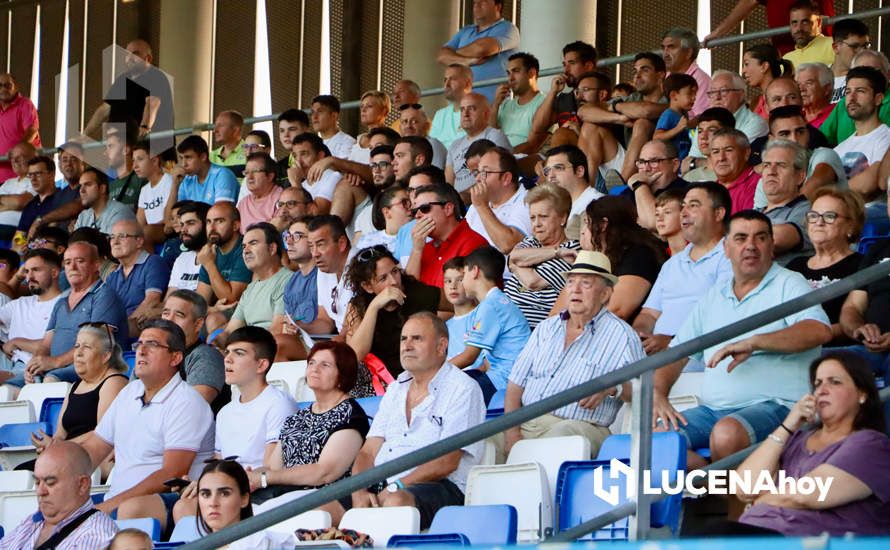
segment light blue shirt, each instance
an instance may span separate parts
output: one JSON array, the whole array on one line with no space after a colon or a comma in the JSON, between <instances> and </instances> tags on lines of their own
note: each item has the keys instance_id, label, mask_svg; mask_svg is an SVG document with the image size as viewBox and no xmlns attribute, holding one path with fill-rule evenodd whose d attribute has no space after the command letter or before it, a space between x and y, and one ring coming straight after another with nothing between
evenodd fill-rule
<instances>
[{"instance_id":1,"label":"light blue shirt","mask_svg":"<svg viewBox=\"0 0 890 550\"><path fill-rule=\"evenodd\" d=\"M413 247L412 230L417 220L411 220L406 224L399 228L394 245L394 255L403 268L406 267Z\"/></svg>"},{"instance_id":2,"label":"light blue shirt","mask_svg":"<svg viewBox=\"0 0 890 550\"><path fill-rule=\"evenodd\" d=\"M200 183L195 175L186 176L180 184L177 197L177 201L188 200L203 202L211 205L223 201L236 202L239 194L239 184L232 171L225 167L211 164L210 168L204 182Z\"/></svg>"},{"instance_id":3,"label":"light blue shirt","mask_svg":"<svg viewBox=\"0 0 890 550\"><path fill-rule=\"evenodd\" d=\"M499 42L500 52L490 57L482 64L471 66L474 82L505 76L508 60L511 55L516 52L520 42L519 28L502 18L481 32L475 24L468 25L459 30L444 46L456 51L482 38L494 38ZM478 87L474 87L474 91L485 95L491 103L497 86Z\"/></svg>"},{"instance_id":4,"label":"light blue shirt","mask_svg":"<svg viewBox=\"0 0 890 550\"><path fill-rule=\"evenodd\" d=\"M449 335L449 343L447 352L447 356L449 360L463 352L466 347L466 341L470 328L470 323L475 313L475 309L468 313L460 316L456 315L450 318L446 323ZM482 354L480 354L474 362L469 368L477 368L482 362Z\"/></svg>"},{"instance_id":5,"label":"light blue shirt","mask_svg":"<svg viewBox=\"0 0 890 550\"><path fill-rule=\"evenodd\" d=\"M808 370L810 363L821 355L821 345L798 353L774 353L758 351L728 374L726 368L733 359L729 356L712 369L705 369L701 392L702 401L706 406L716 409L743 407L770 400L777 401L789 407L809 391ZM671 342L672 347L810 292L811 288L803 275L773 264L759 285L740 300L734 295L732 278L711 287L694 308ZM730 343L758 334L772 333L806 320L815 320L830 326L828 318L821 306L817 305L755 329L729 341L717 344L690 357L706 363L720 349Z\"/></svg>"},{"instance_id":6,"label":"light blue shirt","mask_svg":"<svg viewBox=\"0 0 890 550\"><path fill-rule=\"evenodd\" d=\"M460 109L455 110L453 106L449 104L435 112L429 133L429 136L439 140L447 150L454 141L466 135L466 132L460 127Z\"/></svg>"},{"instance_id":7,"label":"light blue shirt","mask_svg":"<svg viewBox=\"0 0 890 550\"><path fill-rule=\"evenodd\" d=\"M531 333L527 321L519 308L499 289L495 287L490 290L474 311L465 343L483 350L480 356L488 360L490 367L486 374L498 390L506 389L508 379L515 360L527 342Z\"/></svg>"}]
</instances>

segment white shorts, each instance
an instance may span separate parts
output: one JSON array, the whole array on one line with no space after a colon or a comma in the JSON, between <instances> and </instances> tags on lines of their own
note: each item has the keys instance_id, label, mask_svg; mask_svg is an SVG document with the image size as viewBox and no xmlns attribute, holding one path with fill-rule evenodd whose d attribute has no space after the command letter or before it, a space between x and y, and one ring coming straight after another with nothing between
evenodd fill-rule
<instances>
[{"instance_id":1,"label":"white shorts","mask_svg":"<svg viewBox=\"0 0 890 550\"><path fill-rule=\"evenodd\" d=\"M604 179L609 170L614 170L621 173L626 154L624 147L619 142L617 145L617 151L614 157L606 162L602 163L599 167L599 171Z\"/></svg>"}]
</instances>

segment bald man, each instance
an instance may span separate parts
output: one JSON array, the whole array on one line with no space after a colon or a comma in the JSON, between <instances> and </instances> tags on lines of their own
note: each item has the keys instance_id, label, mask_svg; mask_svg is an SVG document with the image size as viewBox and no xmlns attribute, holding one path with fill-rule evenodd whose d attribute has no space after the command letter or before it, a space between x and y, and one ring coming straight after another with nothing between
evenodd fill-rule
<instances>
[{"instance_id":1,"label":"bald man","mask_svg":"<svg viewBox=\"0 0 890 550\"><path fill-rule=\"evenodd\" d=\"M448 149L445 172L446 181L451 184L461 193L467 190L475 183L475 178L464 161L466 152L472 143L480 139L486 139L512 152L512 146L503 131L489 126L491 108L488 101L484 95L477 93L471 92L464 95L460 102L460 125L465 134L454 141Z\"/></svg>"},{"instance_id":2,"label":"bald man","mask_svg":"<svg viewBox=\"0 0 890 550\"><path fill-rule=\"evenodd\" d=\"M0 541L0 549L18 550L24 548L54 548L58 550L89 548L105 548L119 529L109 516L94 508L90 494L92 466L90 457L80 445L64 440L56 440L38 456L34 470L35 486L38 499L38 513L30 515ZM63 533L63 527L77 522L77 526L68 533Z\"/></svg>"}]
</instances>

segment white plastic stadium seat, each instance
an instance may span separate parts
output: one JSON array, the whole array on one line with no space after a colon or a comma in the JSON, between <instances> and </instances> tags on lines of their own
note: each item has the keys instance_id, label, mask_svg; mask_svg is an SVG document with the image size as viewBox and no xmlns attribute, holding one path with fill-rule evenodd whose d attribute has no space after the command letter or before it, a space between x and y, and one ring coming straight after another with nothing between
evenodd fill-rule
<instances>
[{"instance_id":1,"label":"white plastic stadium seat","mask_svg":"<svg viewBox=\"0 0 890 550\"><path fill-rule=\"evenodd\" d=\"M29 491L34 489L34 480L32 472L23 470L21 471L0 471L0 488L4 491Z\"/></svg>"},{"instance_id":2,"label":"white plastic stadium seat","mask_svg":"<svg viewBox=\"0 0 890 550\"><path fill-rule=\"evenodd\" d=\"M35 416L40 414L43 401L47 398L64 398L67 394L70 388L71 384L67 382L52 382L48 383L26 384L21 390L18 397L18 401L30 401L34 408Z\"/></svg>"},{"instance_id":3,"label":"white plastic stadium seat","mask_svg":"<svg viewBox=\"0 0 890 550\"><path fill-rule=\"evenodd\" d=\"M517 543L539 542L553 526L553 502L545 468L537 463L525 463L485 466L474 466L469 473L465 495L465 505L511 504L517 509L518 518Z\"/></svg>"},{"instance_id":4,"label":"white plastic stadium seat","mask_svg":"<svg viewBox=\"0 0 890 550\"><path fill-rule=\"evenodd\" d=\"M282 381L286 386L286 393L294 397L298 402L305 401L314 401L314 394L306 386L305 381L306 367L307 361L301 361L280 362L272 364L267 374L267 380L271 381L276 380ZM307 391L309 396L306 398Z\"/></svg>"},{"instance_id":5,"label":"white plastic stadium seat","mask_svg":"<svg viewBox=\"0 0 890 550\"><path fill-rule=\"evenodd\" d=\"M32 491L18 491L10 492L0 493L0 525L2 525L7 533L20 524L24 519L38 510L38 504L36 492Z\"/></svg>"},{"instance_id":6,"label":"white plastic stadium seat","mask_svg":"<svg viewBox=\"0 0 890 550\"><path fill-rule=\"evenodd\" d=\"M23 401L12 401L0 402L0 425L36 422L36 415L31 401Z\"/></svg>"},{"instance_id":7,"label":"white plastic stadium seat","mask_svg":"<svg viewBox=\"0 0 890 550\"><path fill-rule=\"evenodd\" d=\"M390 537L394 535L420 534L420 513L415 507L387 507L385 508L354 508L346 511L339 525L339 529L351 529L369 535L373 540L375 547L386 547Z\"/></svg>"},{"instance_id":8,"label":"white plastic stadium seat","mask_svg":"<svg viewBox=\"0 0 890 550\"><path fill-rule=\"evenodd\" d=\"M298 529L326 529L330 527L332 522L330 514L326 511L322 510L311 510L283 521L269 527L268 530L275 532L289 533L292 534Z\"/></svg>"},{"instance_id":9,"label":"white plastic stadium seat","mask_svg":"<svg viewBox=\"0 0 890 550\"><path fill-rule=\"evenodd\" d=\"M531 439L521 439L513 446L506 461L507 465L533 462L541 465L546 473L551 495L555 495L556 485L560 466L563 462L568 461L591 460L591 446L589 440L580 435L549 438Z\"/></svg>"}]
</instances>

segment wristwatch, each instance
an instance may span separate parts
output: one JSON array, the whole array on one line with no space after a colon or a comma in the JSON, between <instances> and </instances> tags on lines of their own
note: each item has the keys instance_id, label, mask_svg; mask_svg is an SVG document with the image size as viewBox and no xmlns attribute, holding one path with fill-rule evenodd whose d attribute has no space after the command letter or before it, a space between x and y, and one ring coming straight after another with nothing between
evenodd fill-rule
<instances>
[{"instance_id":1,"label":"wristwatch","mask_svg":"<svg viewBox=\"0 0 890 550\"><path fill-rule=\"evenodd\" d=\"M394 493L400 490L405 489L405 485L399 478L393 482L389 483L386 487L387 492Z\"/></svg>"},{"instance_id":2,"label":"wristwatch","mask_svg":"<svg viewBox=\"0 0 890 550\"><path fill-rule=\"evenodd\" d=\"M610 396L614 399L619 399L621 396L623 392L623 384L618 384L616 387L616 393L612 396Z\"/></svg>"},{"instance_id":3,"label":"wristwatch","mask_svg":"<svg viewBox=\"0 0 890 550\"><path fill-rule=\"evenodd\" d=\"M647 183L641 180L639 180L629 185L633 193L634 192L644 185L647 185Z\"/></svg>"},{"instance_id":4,"label":"wristwatch","mask_svg":"<svg viewBox=\"0 0 890 550\"><path fill-rule=\"evenodd\" d=\"M267 473L264 471L262 473L261 471L260 482L261 488L266 489L268 486Z\"/></svg>"}]
</instances>

